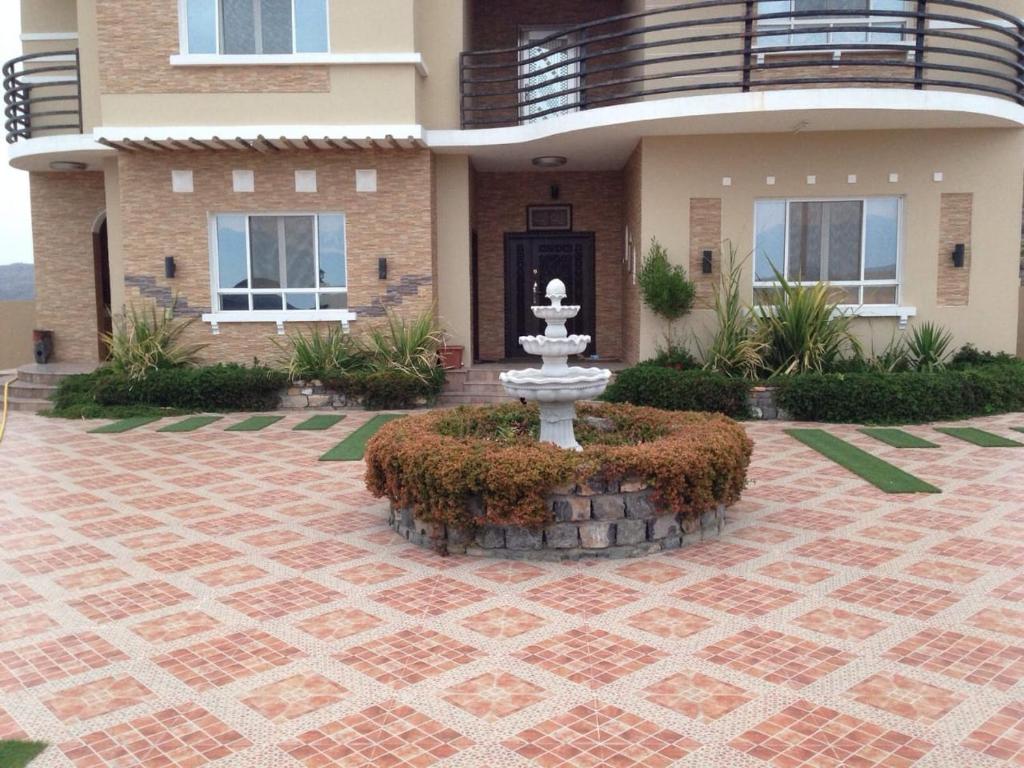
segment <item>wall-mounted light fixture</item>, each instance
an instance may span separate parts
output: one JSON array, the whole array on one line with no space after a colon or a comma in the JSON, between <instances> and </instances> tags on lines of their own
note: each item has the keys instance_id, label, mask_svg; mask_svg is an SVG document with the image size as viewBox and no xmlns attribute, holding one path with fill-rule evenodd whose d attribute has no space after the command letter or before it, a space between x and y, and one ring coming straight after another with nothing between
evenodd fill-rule
<instances>
[{"instance_id":1,"label":"wall-mounted light fixture","mask_svg":"<svg viewBox=\"0 0 1024 768\"><path fill-rule=\"evenodd\" d=\"M532 164L537 167L544 168L554 168L564 166L567 162L567 158L563 156L540 156L532 159Z\"/></svg>"},{"instance_id":2,"label":"wall-mounted light fixture","mask_svg":"<svg viewBox=\"0 0 1024 768\"><path fill-rule=\"evenodd\" d=\"M176 266L174 256L166 256L164 260L164 265L165 277L170 279L175 277L176 271Z\"/></svg>"},{"instance_id":3,"label":"wall-mounted light fixture","mask_svg":"<svg viewBox=\"0 0 1024 768\"><path fill-rule=\"evenodd\" d=\"M953 266L956 268L963 268L965 263L965 246L962 242L955 245L952 255Z\"/></svg>"},{"instance_id":4,"label":"wall-mounted light fixture","mask_svg":"<svg viewBox=\"0 0 1024 768\"><path fill-rule=\"evenodd\" d=\"M382 257L378 259L378 278L381 280L386 280L388 276L388 263L386 257Z\"/></svg>"},{"instance_id":5,"label":"wall-mounted light fixture","mask_svg":"<svg viewBox=\"0 0 1024 768\"><path fill-rule=\"evenodd\" d=\"M556 184L552 184L550 187L550 196L551 200L557 201L560 197L560 187Z\"/></svg>"},{"instance_id":6,"label":"wall-mounted light fixture","mask_svg":"<svg viewBox=\"0 0 1024 768\"><path fill-rule=\"evenodd\" d=\"M713 268L713 250L704 250L702 253L702 274L712 274Z\"/></svg>"}]
</instances>

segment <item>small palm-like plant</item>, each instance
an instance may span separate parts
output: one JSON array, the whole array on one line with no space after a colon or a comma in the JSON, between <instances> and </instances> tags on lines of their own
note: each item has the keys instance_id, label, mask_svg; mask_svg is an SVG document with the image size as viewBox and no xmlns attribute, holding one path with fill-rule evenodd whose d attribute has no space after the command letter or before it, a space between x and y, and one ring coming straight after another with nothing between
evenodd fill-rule
<instances>
[{"instance_id":1,"label":"small palm-like plant","mask_svg":"<svg viewBox=\"0 0 1024 768\"><path fill-rule=\"evenodd\" d=\"M349 372L367 368L366 361L356 341L340 327L333 326L324 331L317 327L307 335L302 332L289 336L286 343L277 345L286 353L282 362L291 380L306 380L322 378L330 373Z\"/></svg>"},{"instance_id":2,"label":"small palm-like plant","mask_svg":"<svg viewBox=\"0 0 1024 768\"><path fill-rule=\"evenodd\" d=\"M912 369L919 371L933 371L944 367L951 354L952 334L947 330L931 322L927 322L913 328L910 336L906 343L906 354Z\"/></svg>"},{"instance_id":3,"label":"small palm-like plant","mask_svg":"<svg viewBox=\"0 0 1024 768\"><path fill-rule=\"evenodd\" d=\"M879 372L888 373L907 370L909 363L907 346L902 338L898 338L894 333L884 349L878 354L871 357L867 362L870 369Z\"/></svg>"},{"instance_id":4,"label":"small palm-like plant","mask_svg":"<svg viewBox=\"0 0 1024 768\"><path fill-rule=\"evenodd\" d=\"M861 344L851 331L852 316L840 310L840 306L833 298L833 290L826 282L805 286L787 281L783 275L775 270L776 287L770 291L768 304L760 306L757 313L758 334L765 347L765 366L774 375L783 375L826 371L835 363L850 353L857 355L862 353Z\"/></svg>"},{"instance_id":5,"label":"small palm-like plant","mask_svg":"<svg viewBox=\"0 0 1024 768\"><path fill-rule=\"evenodd\" d=\"M362 342L362 350L372 369L398 371L411 375L425 382L430 382L437 378L440 367L437 353L443 342L443 336L436 322L433 312L428 310L409 320L389 311L384 324L370 329Z\"/></svg>"},{"instance_id":6,"label":"small palm-like plant","mask_svg":"<svg viewBox=\"0 0 1024 768\"><path fill-rule=\"evenodd\" d=\"M197 318L193 317L176 321L173 314L177 298L170 307L158 310L154 303L141 310L133 305L128 308L124 315L116 319L112 333L101 335L110 352L109 367L135 381L144 379L148 373L155 370L193 365L198 361L198 354L207 344L188 344L183 342L183 336Z\"/></svg>"},{"instance_id":7,"label":"small palm-like plant","mask_svg":"<svg viewBox=\"0 0 1024 768\"><path fill-rule=\"evenodd\" d=\"M741 298L741 274L746 259L738 260L735 247L729 243L729 271L715 287L713 308L717 325L716 333L707 347L703 347L697 342L698 349L706 370L712 370L726 375L754 379L762 366L762 355L766 347L755 333L755 327L748 307Z\"/></svg>"}]
</instances>

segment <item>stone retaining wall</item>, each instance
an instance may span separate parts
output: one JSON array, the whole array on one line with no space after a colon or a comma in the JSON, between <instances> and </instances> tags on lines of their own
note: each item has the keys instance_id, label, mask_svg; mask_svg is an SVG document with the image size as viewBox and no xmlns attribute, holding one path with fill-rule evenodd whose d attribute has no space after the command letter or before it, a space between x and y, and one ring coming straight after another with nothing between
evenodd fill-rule
<instances>
[{"instance_id":1,"label":"stone retaining wall","mask_svg":"<svg viewBox=\"0 0 1024 768\"><path fill-rule=\"evenodd\" d=\"M389 521L392 528L410 542L450 554L465 554L471 556L534 560L555 560L589 558L629 558L680 547L720 533L725 521L725 509L721 506L702 515L699 519L680 520L676 515L662 515L651 499L652 491L639 481L624 480L608 483L594 482L557 489L546 499L554 521L540 530L515 527L483 526L474 533L417 519L411 509L392 506ZM479 500L472 500L469 506L479 511Z\"/></svg>"},{"instance_id":2,"label":"stone retaining wall","mask_svg":"<svg viewBox=\"0 0 1024 768\"><path fill-rule=\"evenodd\" d=\"M756 386L752 388L748 401L751 418L758 420L790 420L788 414L777 406L775 399L775 388L771 387Z\"/></svg>"},{"instance_id":3,"label":"stone retaining wall","mask_svg":"<svg viewBox=\"0 0 1024 768\"><path fill-rule=\"evenodd\" d=\"M286 410L311 408L316 409L363 408L362 398L354 396L347 396L334 389L326 387L319 381L294 381L282 392L279 407Z\"/></svg>"}]
</instances>

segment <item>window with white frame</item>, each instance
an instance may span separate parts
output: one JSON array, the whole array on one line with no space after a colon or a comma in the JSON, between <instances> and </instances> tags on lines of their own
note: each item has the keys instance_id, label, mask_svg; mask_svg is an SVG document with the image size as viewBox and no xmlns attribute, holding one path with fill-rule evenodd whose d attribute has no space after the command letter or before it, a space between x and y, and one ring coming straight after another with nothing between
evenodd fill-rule
<instances>
[{"instance_id":1,"label":"window with white frame","mask_svg":"<svg viewBox=\"0 0 1024 768\"><path fill-rule=\"evenodd\" d=\"M837 46L862 43L898 44L906 42L907 19L893 16L878 16L877 12L906 12L907 0L758 0L758 14L788 14L769 19L763 19L758 24L758 32L772 31L772 34L761 34L757 39L757 47L777 47L798 48L805 46L833 44ZM787 15L815 11L815 16ZM800 30L814 27L817 31L809 32Z\"/></svg>"},{"instance_id":2,"label":"window with white frame","mask_svg":"<svg viewBox=\"0 0 1024 768\"><path fill-rule=\"evenodd\" d=\"M329 50L327 12L327 0L183 0L188 53L238 55L309 53L323 53Z\"/></svg>"},{"instance_id":3,"label":"window with white frame","mask_svg":"<svg viewBox=\"0 0 1024 768\"><path fill-rule=\"evenodd\" d=\"M213 235L212 274L215 301L214 312L244 312L342 310L347 309L347 280L345 218L344 214L294 215L218 214L212 220Z\"/></svg>"},{"instance_id":4,"label":"window with white frame","mask_svg":"<svg viewBox=\"0 0 1024 768\"><path fill-rule=\"evenodd\" d=\"M899 283L902 200L898 197L869 197L853 199L808 200L760 200L755 205L755 261L754 290L756 303L770 303L773 287L777 285L776 272L792 282L806 284L826 281L835 289L834 300L845 305L896 305L899 301Z\"/></svg>"}]
</instances>

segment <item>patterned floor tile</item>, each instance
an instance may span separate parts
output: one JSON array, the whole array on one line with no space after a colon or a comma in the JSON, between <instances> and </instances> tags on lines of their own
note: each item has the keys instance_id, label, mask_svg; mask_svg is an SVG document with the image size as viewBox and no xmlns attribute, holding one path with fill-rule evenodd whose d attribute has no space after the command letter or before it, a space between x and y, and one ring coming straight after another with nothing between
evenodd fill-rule
<instances>
[{"instance_id":1,"label":"patterned floor tile","mask_svg":"<svg viewBox=\"0 0 1024 768\"><path fill-rule=\"evenodd\" d=\"M1018 701L1005 706L966 738L962 743L964 747L983 754L995 760L1018 766L1024 765L1024 702Z\"/></svg>"},{"instance_id":2,"label":"patterned floor tile","mask_svg":"<svg viewBox=\"0 0 1024 768\"><path fill-rule=\"evenodd\" d=\"M643 631L651 633L663 638L685 638L705 630L714 625L713 621L697 614L689 613L670 606L660 606L634 615L625 620L627 624Z\"/></svg>"},{"instance_id":3,"label":"patterned floor tile","mask_svg":"<svg viewBox=\"0 0 1024 768\"><path fill-rule=\"evenodd\" d=\"M806 585L815 584L828 578L833 575L833 571L822 567L796 561L779 561L759 568L757 572L773 578L799 585Z\"/></svg>"},{"instance_id":4,"label":"patterned floor tile","mask_svg":"<svg viewBox=\"0 0 1024 768\"><path fill-rule=\"evenodd\" d=\"M977 628L1000 633L1024 639L1024 611L1016 610L1004 607L985 608L966 619L966 624Z\"/></svg>"},{"instance_id":5,"label":"patterned floor tile","mask_svg":"<svg viewBox=\"0 0 1024 768\"><path fill-rule=\"evenodd\" d=\"M851 765L860 768L909 768L930 752L933 745L905 734L885 729L880 726L804 700L800 700L757 726L734 739L731 744L735 749L779 768L794 768L805 766L817 768L846 768Z\"/></svg>"},{"instance_id":6,"label":"patterned floor tile","mask_svg":"<svg viewBox=\"0 0 1024 768\"><path fill-rule=\"evenodd\" d=\"M313 616L297 623L297 627L308 634L320 640L327 642L340 640L373 629L383 623L382 619L361 610L353 608L343 608L337 610Z\"/></svg>"},{"instance_id":7,"label":"patterned floor tile","mask_svg":"<svg viewBox=\"0 0 1024 768\"><path fill-rule=\"evenodd\" d=\"M628 604L635 601L641 596L640 592L620 584L614 584L588 575L576 574L560 580L539 585L525 592L524 597L528 600L576 616L593 616Z\"/></svg>"},{"instance_id":8,"label":"patterned floor tile","mask_svg":"<svg viewBox=\"0 0 1024 768\"><path fill-rule=\"evenodd\" d=\"M131 630L144 639L151 643L157 644L185 638L208 631L220 626L220 622L207 614L200 611L183 611L162 617L140 622L132 626Z\"/></svg>"},{"instance_id":9,"label":"patterned floor tile","mask_svg":"<svg viewBox=\"0 0 1024 768\"><path fill-rule=\"evenodd\" d=\"M984 574L978 569L954 563L935 560L922 560L908 566L904 569L905 573L921 578L953 584L968 584L976 580Z\"/></svg>"},{"instance_id":10,"label":"patterned floor tile","mask_svg":"<svg viewBox=\"0 0 1024 768\"><path fill-rule=\"evenodd\" d=\"M595 702L581 705L523 731L504 743L507 748L545 768L575 768L583 766L613 766L624 768L666 768L699 748L698 742L614 706Z\"/></svg>"},{"instance_id":11,"label":"patterned floor tile","mask_svg":"<svg viewBox=\"0 0 1024 768\"><path fill-rule=\"evenodd\" d=\"M112 676L63 690L42 700L45 706L62 722L81 722L145 702L155 696L150 690L130 676L116 677Z\"/></svg>"},{"instance_id":12,"label":"patterned floor tile","mask_svg":"<svg viewBox=\"0 0 1024 768\"><path fill-rule=\"evenodd\" d=\"M686 571L667 562L662 558L636 560L616 568L614 572L639 583L660 585L673 581L686 575Z\"/></svg>"},{"instance_id":13,"label":"patterned floor tile","mask_svg":"<svg viewBox=\"0 0 1024 768\"><path fill-rule=\"evenodd\" d=\"M527 632L533 631L547 624L546 620L536 615L515 607L507 606L491 609L465 618L460 621L461 625L473 631L492 639L516 637Z\"/></svg>"},{"instance_id":14,"label":"patterned floor tile","mask_svg":"<svg viewBox=\"0 0 1024 768\"><path fill-rule=\"evenodd\" d=\"M441 698L485 721L493 722L518 712L543 700L548 696L544 689L507 672L496 673L488 672L459 684L447 688Z\"/></svg>"},{"instance_id":15,"label":"patterned floor tile","mask_svg":"<svg viewBox=\"0 0 1024 768\"><path fill-rule=\"evenodd\" d=\"M300 651L266 632L258 630L248 630L204 641L157 656L153 659L154 663L198 691L203 691L227 685L239 679L289 664L304 654Z\"/></svg>"},{"instance_id":16,"label":"patterned floor tile","mask_svg":"<svg viewBox=\"0 0 1024 768\"><path fill-rule=\"evenodd\" d=\"M799 599L799 595L789 590L770 586L737 576L720 575L687 587L673 594L683 602L691 602L736 616L753 617L762 616Z\"/></svg>"},{"instance_id":17,"label":"patterned floor tile","mask_svg":"<svg viewBox=\"0 0 1024 768\"><path fill-rule=\"evenodd\" d=\"M405 569L386 563L373 562L350 567L337 573L337 577L356 585L374 585L395 579L408 573Z\"/></svg>"},{"instance_id":18,"label":"patterned floor tile","mask_svg":"<svg viewBox=\"0 0 1024 768\"><path fill-rule=\"evenodd\" d=\"M825 537L793 549L791 553L802 558L822 561L867 569L875 568L899 556L900 552L895 549L878 545L866 544L850 540L831 537Z\"/></svg>"},{"instance_id":19,"label":"patterned floor tile","mask_svg":"<svg viewBox=\"0 0 1024 768\"><path fill-rule=\"evenodd\" d=\"M37 553L26 554L14 559L6 560L8 564L25 576L45 574L80 566L92 564L106 560L113 559L111 555L90 544L80 544Z\"/></svg>"},{"instance_id":20,"label":"patterned floor tile","mask_svg":"<svg viewBox=\"0 0 1024 768\"><path fill-rule=\"evenodd\" d=\"M278 551L270 555L270 559L288 567L304 572L342 563L346 561L357 559L369 554L367 550L337 541L325 541L309 543Z\"/></svg>"},{"instance_id":21,"label":"patterned floor tile","mask_svg":"<svg viewBox=\"0 0 1024 768\"><path fill-rule=\"evenodd\" d=\"M512 654L517 658L576 683L596 689L642 669L664 658L666 654L651 646L635 642L599 629L579 628L526 647Z\"/></svg>"},{"instance_id":22,"label":"patterned floor tile","mask_svg":"<svg viewBox=\"0 0 1024 768\"><path fill-rule=\"evenodd\" d=\"M219 601L253 619L267 619L278 618L292 613L339 600L341 595L336 591L312 581L301 577L272 582L271 584L235 592Z\"/></svg>"},{"instance_id":23,"label":"patterned floor tile","mask_svg":"<svg viewBox=\"0 0 1024 768\"><path fill-rule=\"evenodd\" d=\"M725 541L716 541L712 540L679 549L672 552L671 556L692 564L723 569L729 568L759 557L765 554L764 550Z\"/></svg>"},{"instance_id":24,"label":"patterned floor tile","mask_svg":"<svg viewBox=\"0 0 1024 768\"><path fill-rule=\"evenodd\" d=\"M411 768L434 765L473 746L469 739L409 706L392 701L361 710L338 721L327 723L281 744L281 749L307 768L334 766L341 768L367 768L371 766L393 766L397 768Z\"/></svg>"},{"instance_id":25,"label":"patterned floor tile","mask_svg":"<svg viewBox=\"0 0 1024 768\"><path fill-rule=\"evenodd\" d=\"M979 685L991 685L1000 690L1009 690L1024 677L1024 647L1006 644L966 635L956 632L929 628L921 631L887 651L885 657L903 664Z\"/></svg>"},{"instance_id":26,"label":"patterned floor tile","mask_svg":"<svg viewBox=\"0 0 1024 768\"><path fill-rule=\"evenodd\" d=\"M1024 572L997 587L991 594L999 599L1015 602L1019 602L1024 601Z\"/></svg>"},{"instance_id":27,"label":"patterned floor tile","mask_svg":"<svg viewBox=\"0 0 1024 768\"><path fill-rule=\"evenodd\" d=\"M644 689L645 697L650 701L672 710L692 719L707 723L721 718L746 703L754 699L754 695L739 687L694 671L686 671L675 674Z\"/></svg>"},{"instance_id":28,"label":"patterned floor tile","mask_svg":"<svg viewBox=\"0 0 1024 768\"><path fill-rule=\"evenodd\" d=\"M880 673L871 676L847 691L847 696L858 703L877 708L910 720L922 722L931 725L945 716L963 701L966 697L946 689L915 680L896 673Z\"/></svg>"},{"instance_id":29,"label":"patterned floor tile","mask_svg":"<svg viewBox=\"0 0 1024 768\"><path fill-rule=\"evenodd\" d=\"M67 604L94 622L107 623L131 617L140 614L174 606L192 598L190 594L166 582L160 581L149 581L92 594L68 602Z\"/></svg>"},{"instance_id":30,"label":"patterned floor tile","mask_svg":"<svg viewBox=\"0 0 1024 768\"><path fill-rule=\"evenodd\" d=\"M836 608L818 608L794 619L793 623L806 629L828 635L843 640L864 640L891 626L886 623L870 617Z\"/></svg>"},{"instance_id":31,"label":"patterned floor tile","mask_svg":"<svg viewBox=\"0 0 1024 768\"><path fill-rule=\"evenodd\" d=\"M252 564L236 564L210 570L195 574L193 578L210 587L220 587L233 586L262 578L267 575L267 571Z\"/></svg>"},{"instance_id":32,"label":"patterned floor tile","mask_svg":"<svg viewBox=\"0 0 1024 768\"><path fill-rule=\"evenodd\" d=\"M237 557L240 553L214 541L197 544L189 544L166 550L162 550L136 558L138 562L162 573L180 572L203 566L223 563Z\"/></svg>"},{"instance_id":33,"label":"patterned floor tile","mask_svg":"<svg viewBox=\"0 0 1024 768\"><path fill-rule=\"evenodd\" d=\"M280 722L294 719L342 701L348 692L344 687L318 674L312 673L299 673L278 681L254 689L240 699L243 703L271 721Z\"/></svg>"},{"instance_id":34,"label":"patterned floor tile","mask_svg":"<svg viewBox=\"0 0 1024 768\"><path fill-rule=\"evenodd\" d=\"M885 577L867 576L832 592L830 596L841 601L895 614L901 616L925 619L931 618L959 601L953 592L943 589L922 586L914 583Z\"/></svg>"},{"instance_id":35,"label":"patterned floor tile","mask_svg":"<svg viewBox=\"0 0 1024 768\"><path fill-rule=\"evenodd\" d=\"M778 685L783 685L798 690L818 680L854 660L854 656L841 650L780 632L753 627L709 646L698 653L698 657L715 664L719 664Z\"/></svg>"},{"instance_id":36,"label":"patterned floor tile","mask_svg":"<svg viewBox=\"0 0 1024 768\"><path fill-rule=\"evenodd\" d=\"M451 578L440 576L432 576L420 580L374 593L370 596L378 602L389 607L414 616L438 616L479 602L491 596L490 592Z\"/></svg>"},{"instance_id":37,"label":"patterned floor tile","mask_svg":"<svg viewBox=\"0 0 1024 768\"><path fill-rule=\"evenodd\" d=\"M126 660L128 656L95 633L88 632L76 635L69 635L6 651L0 651L0 689L11 692L24 688L32 688L51 681L64 679L89 671L103 668L115 662Z\"/></svg>"},{"instance_id":38,"label":"patterned floor tile","mask_svg":"<svg viewBox=\"0 0 1024 768\"><path fill-rule=\"evenodd\" d=\"M35 636L46 632L58 626L57 622L45 613L31 613L7 616L0 620L0 644Z\"/></svg>"},{"instance_id":39,"label":"patterned floor tile","mask_svg":"<svg viewBox=\"0 0 1024 768\"><path fill-rule=\"evenodd\" d=\"M445 635L421 628L399 631L392 635L375 639L372 643L351 647L336 656L337 660L349 666L383 684L399 689L415 684L466 664L482 656L477 649Z\"/></svg>"}]
</instances>

